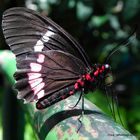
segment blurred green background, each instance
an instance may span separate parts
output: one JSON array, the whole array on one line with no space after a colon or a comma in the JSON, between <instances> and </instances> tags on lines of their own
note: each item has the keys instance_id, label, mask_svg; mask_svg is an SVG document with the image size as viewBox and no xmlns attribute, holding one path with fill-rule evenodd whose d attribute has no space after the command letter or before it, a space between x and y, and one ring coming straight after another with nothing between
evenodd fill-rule
<instances>
[{"instance_id":1,"label":"blurred green background","mask_svg":"<svg viewBox=\"0 0 140 140\"><path fill-rule=\"evenodd\" d=\"M111 57L110 64L111 64L113 73L115 77L115 82L114 87L118 95L119 101L119 108L122 119L126 129L128 130L137 137L140 137L140 69L140 30L139 26L140 12L140 0L72 0L6 0L0 0L0 14L2 17L3 11L11 7L22 6L38 11L50 17L67 31L74 36L83 47L86 51L93 63L102 63L109 52L113 48L122 41L126 39L134 29L137 25L136 37L135 37L129 41L128 47L121 47L120 52ZM25 140L35 140L34 132L33 131L28 120L28 116L25 115L19 106L12 90L11 86L13 82L10 76L15 69L15 62L10 52L6 52L5 55L3 51L10 49L5 43L2 33L2 29L0 29L0 96L0 139L2 139L3 127L6 131L5 135L9 134L9 130L14 136L18 132L19 137L23 139L23 134ZM106 100L105 93L104 91L97 90L94 94L90 94L86 97L103 110L108 113L108 104ZM25 127L21 128L21 132L13 128L18 124L20 126L25 123ZM13 111L20 109L20 115ZM16 122L17 117L21 118L21 122ZM5 125L11 123L12 123L13 127L7 126ZM6 111L10 114L5 117ZM11 115L12 113L12 120L8 119Z\"/></svg>"}]
</instances>

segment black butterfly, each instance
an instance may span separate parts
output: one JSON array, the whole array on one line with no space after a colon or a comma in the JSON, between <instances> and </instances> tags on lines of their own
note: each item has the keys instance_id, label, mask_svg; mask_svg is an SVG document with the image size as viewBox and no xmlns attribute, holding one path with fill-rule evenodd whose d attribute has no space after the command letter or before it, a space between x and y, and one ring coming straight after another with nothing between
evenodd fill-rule
<instances>
[{"instance_id":1,"label":"black butterfly","mask_svg":"<svg viewBox=\"0 0 140 140\"><path fill-rule=\"evenodd\" d=\"M92 65L88 57L85 52L80 45L76 42L74 38L70 35L62 28L47 17L45 17L31 10L25 8L18 7L9 9L4 12L3 17L2 26L4 35L7 43L16 57L17 65L17 70L14 76L16 81L15 87L18 91L17 99L24 99L26 103L30 102L37 101L36 106L39 110L50 106L55 103L64 99L74 94L78 91L81 91L81 96L102 86L108 86L112 85L113 80L112 79L111 68L109 64L96 64Z\"/></svg>"}]
</instances>

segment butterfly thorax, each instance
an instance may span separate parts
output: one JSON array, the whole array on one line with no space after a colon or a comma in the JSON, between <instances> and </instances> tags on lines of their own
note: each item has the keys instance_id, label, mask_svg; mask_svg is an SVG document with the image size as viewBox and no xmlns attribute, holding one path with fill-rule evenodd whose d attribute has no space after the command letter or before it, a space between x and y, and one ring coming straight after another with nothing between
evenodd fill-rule
<instances>
[{"instance_id":1,"label":"butterfly thorax","mask_svg":"<svg viewBox=\"0 0 140 140\"><path fill-rule=\"evenodd\" d=\"M102 84L106 85L107 86L111 85L113 81L111 70L110 66L107 64L102 64L104 65L99 64L95 64L90 70L88 69L86 73L81 76L76 82L74 86L75 90L79 90L78 91L82 89L83 89L85 94L89 92L89 91L93 91L97 88L103 86Z\"/></svg>"}]
</instances>

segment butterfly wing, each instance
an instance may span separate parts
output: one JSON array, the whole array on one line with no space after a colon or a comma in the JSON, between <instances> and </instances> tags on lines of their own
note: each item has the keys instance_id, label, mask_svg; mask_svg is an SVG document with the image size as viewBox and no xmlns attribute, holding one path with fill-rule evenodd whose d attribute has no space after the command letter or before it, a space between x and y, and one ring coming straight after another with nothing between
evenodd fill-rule
<instances>
[{"instance_id":1,"label":"butterfly wing","mask_svg":"<svg viewBox=\"0 0 140 140\"><path fill-rule=\"evenodd\" d=\"M60 96L59 91L63 89L68 89L64 92L69 92L69 89L70 90L74 89L74 83L75 83L77 79L79 79L82 74L86 72L86 67L83 62L71 54L56 50L48 50L50 51L43 52L39 52L29 53L24 60L17 60L17 71L15 74L15 78L17 81L14 88L18 89L18 98L23 99L27 102L30 102L41 99L43 97L47 98L51 96L55 98L54 95L56 95L56 97ZM71 87L71 88L68 87L72 86Z\"/></svg>"},{"instance_id":2,"label":"butterfly wing","mask_svg":"<svg viewBox=\"0 0 140 140\"><path fill-rule=\"evenodd\" d=\"M52 20L26 8L16 7L17 8L12 8L4 12L3 17L2 26L4 35L7 43L10 47L13 52L16 56L17 64L17 72L15 73L15 77L16 81L15 88L18 89L18 98L23 99L27 102L30 102L38 100L38 108L43 108L61 100L62 95L67 92L66 97L71 96L67 94L73 89L76 81L82 74L86 72L86 68L90 68L90 64L88 58L85 53L81 46L74 40L74 38L58 25L52 21ZM50 102L46 104L46 98Z\"/></svg>"},{"instance_id":3,"label":"butterfly wing","mask_svg":"<svg viewBox=\"0 0 140 140\"><path fill-rule=\"evenodd\" d=\"M26 53L29 52L36 51L34 52L40 51L55 50L59 50L70 53L71 54L77 57L82 60L86 67L90 67L90 63L88 58L85 52L80 45L76 42L74 38L58 25L55 23L50 19L39 14L34 11L21 7L15 7L17 8L12 8L5 11L3 15L2 27L5 38L12 51L13 51L15 55L23 58L26 57Z\"/></svg>"}]
</instances>

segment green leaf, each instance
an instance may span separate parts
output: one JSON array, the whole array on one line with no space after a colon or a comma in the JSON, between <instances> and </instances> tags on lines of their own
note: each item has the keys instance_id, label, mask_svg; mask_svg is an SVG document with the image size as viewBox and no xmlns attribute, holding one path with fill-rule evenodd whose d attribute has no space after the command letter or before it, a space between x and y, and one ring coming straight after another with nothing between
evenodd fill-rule
<instances>
[{"instance_id":1,"label":"green leaf","mask_svg":"<svg viewBox=\"0 0 140 140\"><path fill-rule=\"evenodd\" d=\"M124 7L123 14L124 21L125 19L126 21L131 19L132 18L137 14L139 10L139 6L140 2L139 0L126 0Z\"/></svg>"},{"instance_id":2,"label":"green leaf","mask_svg":"<svg viewBox=\"0 0 140 140\"><path fill-rule=\"evenodd\" d=\"M108 15L109 17L109 19L111 27L115 29L115 30L119 30L120 28L120 24L117 16L112 15Z\"/></svg>"},{"instance_id":3,"label":"green leaf","mask_svg":"<svg viewBox=\"0 0 140 140\"><path fill-rule=\"evenodd\" d=\"M89 27L94 27L92 26L96 27L99 27L106 23L108 20L108 16L106 15L102 16L93 16L90 21L89 23Z\"/></svg>"},{"instance_id":4,"label":"green leaf","mask_svg":"<svg viewBox=\"0 0 140 140\"><path fill-rule=\"evenodd\" d=\"M77 16L81 21L82 19L82 21L87 19L92 13L93 12L93 8L91 6L87 5L86 5L80 1L77 3Z\"/></svg>"},{"instance_id":5,"label":"green leaf","mask_svg":"<svg viewBox=\"0 0 140 140\"><path fill-rule=\"evenodd\" d=\"M14 54L10 51L6 50L7 51L0 51L0 64L2 69L8 77L9 81L12 83L14 83L13 73L14 74L16 70L16 62Z\"/></svg>"},{"instance_id":6,"label":"green leaf","mask_svg":"<svg viewBox=\"0 0 140 140\"><path fill-rule=\"evenodd\" d=\"M106 11L104 12L110 13L111 12L113 7L116 6L117 2L117 0L103 0L105 1L101 0L98 0L98 3L102 6L100 7L104 7L102 8Z\"/></svg>"}]
</instances>

